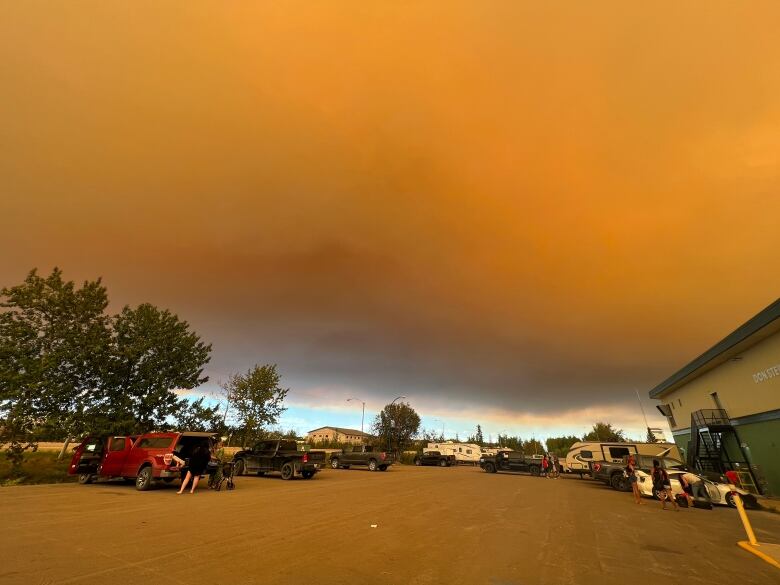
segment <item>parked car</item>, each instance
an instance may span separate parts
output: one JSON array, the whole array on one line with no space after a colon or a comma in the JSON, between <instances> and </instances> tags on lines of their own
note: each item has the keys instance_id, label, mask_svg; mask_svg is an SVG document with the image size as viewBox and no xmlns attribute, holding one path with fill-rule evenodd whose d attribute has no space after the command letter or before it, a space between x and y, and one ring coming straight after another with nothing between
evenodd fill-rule
<instances>
[{"instance_id":1,"label":"parked car","mask_svg":"<svg viewBox=\"0 0 780 585\"><path fill-rule=\"evenodd\" d=\"M523 471L528 472L535 476L541 475L542 460L542 456L533 455L528 457L521 451L503 450L496 453L494 456L484 455L480 458L480 467L485 471L489 473L495 473L498 471Z\"/></svg>"},{"instance_id":2,"label":"parked car","mask_svg":"<svg viewBox=\"0 0 780 585\"><path fill-rule=\"evenodd\" d=\"M260 476L274 472L279 472L284 480L292 479L296 474L305 479L311 479L322 467L325 461L325 453L318 451L301 451L295 441L289 440L266 440L256 444L253 448L239 451L234 456L234 475L243 475L247 473L255 473Z\"/></svg>"},{"instance_id":3,"label":"parked car","mask_svg":"<svg viewBox=\"0 0 780 585\"><path fill-rule=\"evenodd\" d=\"M414 459L415 466L432 466L449 467L453 465L457 465L457 461L455 455L445 455L437 451L428 451L416 455Z\"/></svg>"},{"instance_id":4,"label":"parked car","mask_svg":"<svg viewBox=\"0 0 780 585\"><path fill-rule=\"evenodd\" d=\"M91 483L97 479L123 478L129 481L134 481L137 489L143 491L147 490L158 480L171 482L182 474L182 469L174 465L173 457L174 453L186 462L193 449L199 444L205 441L211 446L216 437L214 433L186 432L156 432L139 435L113 436L87 436L76 449L69 468L69 474L78 476L79 483L86 484Z\"/></svg>"},{"instance_id":5,"label":"parked car","mask_svg":"<svg viewBox=\"0 0 780 585\"><path fill-rule=\"evenodd\" d=\"M367 466L370 471L386 471L394 461L392 454L384 452L378 451L371 445L356 446L349 450L343 450L339 453L334 453L330 459L330 464L333 469L348 469L352 466Z\"/></svg>"},{"instance_id":6,"label":"parked car","mask_svg":"<svg viewBox=\"0 0 780 585\"><path fill-rule=\"evenodd\" d=\"M758 508L758 503L754 495L742 489L727 483L712 481L698 474L694 474L702 481L712 504L736 507L734 495L739 494L746 508ZM659 495L653 487L651 474L641 470L637 470L638 485L642 495L659 499ZM684 492L680 478L685 473L690 473L683 470L667 470L673 495Z\"/></svg>"}]
</instances>

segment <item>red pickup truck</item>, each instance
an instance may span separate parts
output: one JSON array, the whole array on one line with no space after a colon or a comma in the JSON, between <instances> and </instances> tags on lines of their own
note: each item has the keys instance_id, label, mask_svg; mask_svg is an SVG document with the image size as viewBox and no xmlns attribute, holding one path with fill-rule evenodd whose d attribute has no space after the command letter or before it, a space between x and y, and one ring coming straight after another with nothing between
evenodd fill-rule
<instances>
[{"instance_id":1,"label":"red pickup truck","mask_svg":"<svg viewBox=\"0 0 780 585\"><path fill-rule=\"evenodd\" d=\"M181 475L182 467L176 467L173 458L174 454L186 462L195 447L201 443L206 442L211 446L217 435L213 433L191 432L156 432L135 436L88 436L76 449L69 468L69 474L78 476L79 483L87 484L98 478L116 478L121 477L129 481L134 481L137 489L143 491L148 490L156 480L171 482Z\"/></svg>"}]
</instances>

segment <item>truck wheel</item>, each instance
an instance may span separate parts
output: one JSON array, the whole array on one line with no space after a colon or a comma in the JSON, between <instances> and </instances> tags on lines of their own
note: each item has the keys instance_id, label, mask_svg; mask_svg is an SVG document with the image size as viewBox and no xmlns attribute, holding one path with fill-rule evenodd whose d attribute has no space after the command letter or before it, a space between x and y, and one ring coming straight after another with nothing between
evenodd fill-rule
<instances>
[{"instance_id":1,"label":"truck wheel","mask_svg":"<svg viewBox=\"0 0 780 585\"><path fill-rule=\"evenodd\" d=\"M388 467L387 465L383 465L379 467L380 471L387 471Z\"/></svg>"},{"instance_id":2,"label":"truck wheel","mask_svg":"<svg viewBox=\"0 0 780 585\"><path fill-rule=\"evenodd\" d=\"M283 480L288 480L293 478L294 474L294 469L292 463L284 463L281 468L281 476Z\"/></svg>"},{"instance_id":3,"label":"truck wheel","mask_svg":"<svg viewBox=\"0 0 780 585\"><path fill-rule=\"evenodd\" d=\"M445 460L441 460L440 462L440 466L442 467L446 467L448 466L448 462Z\"/></svg>"},{"instance_id":4,"label":"truck wheel","mask_svg":"<svg viewBox=\"0 0 780 585\"><path fill-rule=\"evenodd\" d=\"M243 460L241 459L237 459L234 463L233 471L235 476L240 476L244 475L245 471L245 464Z\"/></svg>"},{"instance_id":5,"label":"truck wheel","mask_svg":"<svg viewBox=\"0 0 780 585\"><path fill-rule=\"evenodd\" d=\"M373 471L372 472L377 470L377 463L375 459L371 459L369 462L368 467L369 471Z\"/></svg>"},{"instance_id":6,"label":"truck wheel","mask_svg":"<svg viewBox=\"0 0 780 585\"><path fill-rule=\"evenodd\" d=\"M485 463L484 468L484 470L488 473L494 473L496 472L496 468L494 464L489 462L490 463Z\"/></svg>"},{"instance_id":7,"label":"truck wheel","mask_svg":"<svg viewBox=\"0 0 780 585\"><path fill-rule=\"evenodd\" d=\"M81 484L89 484L93 482L94 478L95 477L91 474L79 474L78 477L78 483Z\"/></svg>"},{"instance_id":8,"label":"truck wheel","mask_svg":"<svg viewBox=\"0 0 780 585\"><path fill-rule=\"evenodd\" d=\"M145 491L149 490L152 485L153 481L153 474L151 466L147 465L140 469L136 478L136 489L140 491Z\"/></svg>"},{"instance_id":9,"label":"truck wheel","mask_svg":"<svg viewBox=\"0 0 780 585\"><path fill-rule=\"evenodd\" d=\"M303 471L302 474L303 479L309 479L313 478L315 474L314 473L313 471Z\"/></svg>"},{"instance_id":10,"label":"truck wheel","mask_svg":"<svg viewBox=\"0 0 780 585\"><path fill-rule=\"evenodd\" d=\"M541 470L539 466L535 465L531 466L529 470L531 475L536 477L540 476Z\"/></svg>"},{"instance_id":11,"label":"truck wheel","mask_svg":"<svg viewBox=\"0 0 780 585\"><path fill-rule=\"evenodd\" d=\"M618 491L630 491L630 485L627 478L620 473L616 473L611 477L610 484L612 488Z\"/></svg>"},{"instance_id":12,"label":"truck wheel","mask_svg":"<svg viewBox=\"0 0 780 585\"><path fill-rule=\"evenodd\" d=\"M728 506L732 508L736 508L736 503L734 497L734 492L730 492L725 495L725 500Z\"/></svg>"},{"instance_id":13,"label":"truck wheel","mask_svg":"<svg viewBox=\"0 0 780 585\"><path fill-rule=\"evenodd\" d=\"M331 462L330 463L332 468L334 469L338 469L339 467L339 459L337 458L331 458Z\"/></svg>"}]
</instances>

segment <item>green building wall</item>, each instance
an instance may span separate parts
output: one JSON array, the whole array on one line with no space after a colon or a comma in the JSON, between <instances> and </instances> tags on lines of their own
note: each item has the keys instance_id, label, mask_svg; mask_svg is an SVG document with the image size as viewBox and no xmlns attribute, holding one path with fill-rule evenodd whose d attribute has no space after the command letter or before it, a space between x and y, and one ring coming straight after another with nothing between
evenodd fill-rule
<instances>
[{"instance_id":1,"label":"green building wall","mask_svg":"<svg viewBox=\"0 0 780 585\"><path fill-rule=\"evenodd\" d=\"M738 434L740 441L747 446L747 453L750 463L758 467L759 480L764 482L763 488L766 495L780 495L780 419L762 422L734 426ZM674 440L686 459L688 446L691 437L690 433L674 435ZM742 459L738 446L735 441L727 440L724 446L732 459Z\"/></svg>"},{"instance_id":2,"label":"green building wall","mask_svg":"<svg viewBox=\"0 0 780 585\"><path fill-rule=\"evenodd\" d=\"M750 462L759 467L759 476L766 482L765 487L766 495L780 495L780 420L773 420L769 421L735 426L741 442L747 445Z\"/></svg>"}]
</instances>

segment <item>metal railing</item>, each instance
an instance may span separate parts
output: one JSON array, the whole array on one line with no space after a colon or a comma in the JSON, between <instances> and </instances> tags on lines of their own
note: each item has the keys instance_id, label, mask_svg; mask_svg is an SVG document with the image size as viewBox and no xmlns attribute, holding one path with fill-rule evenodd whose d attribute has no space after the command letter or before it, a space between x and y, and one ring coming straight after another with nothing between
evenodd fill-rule
<instances>
[{"instance_id":1,"label":"metal railing","mask_svg":"<svg viewBox=\"0 0 780 585\"><path fill-rule=\"evenodd\" d=\"M705 428L721 426L731 426L731 422L726 411L722 409L706 409L693 412L692 415L695 425L700 428Z\"/></svg>"}]
</instances>

